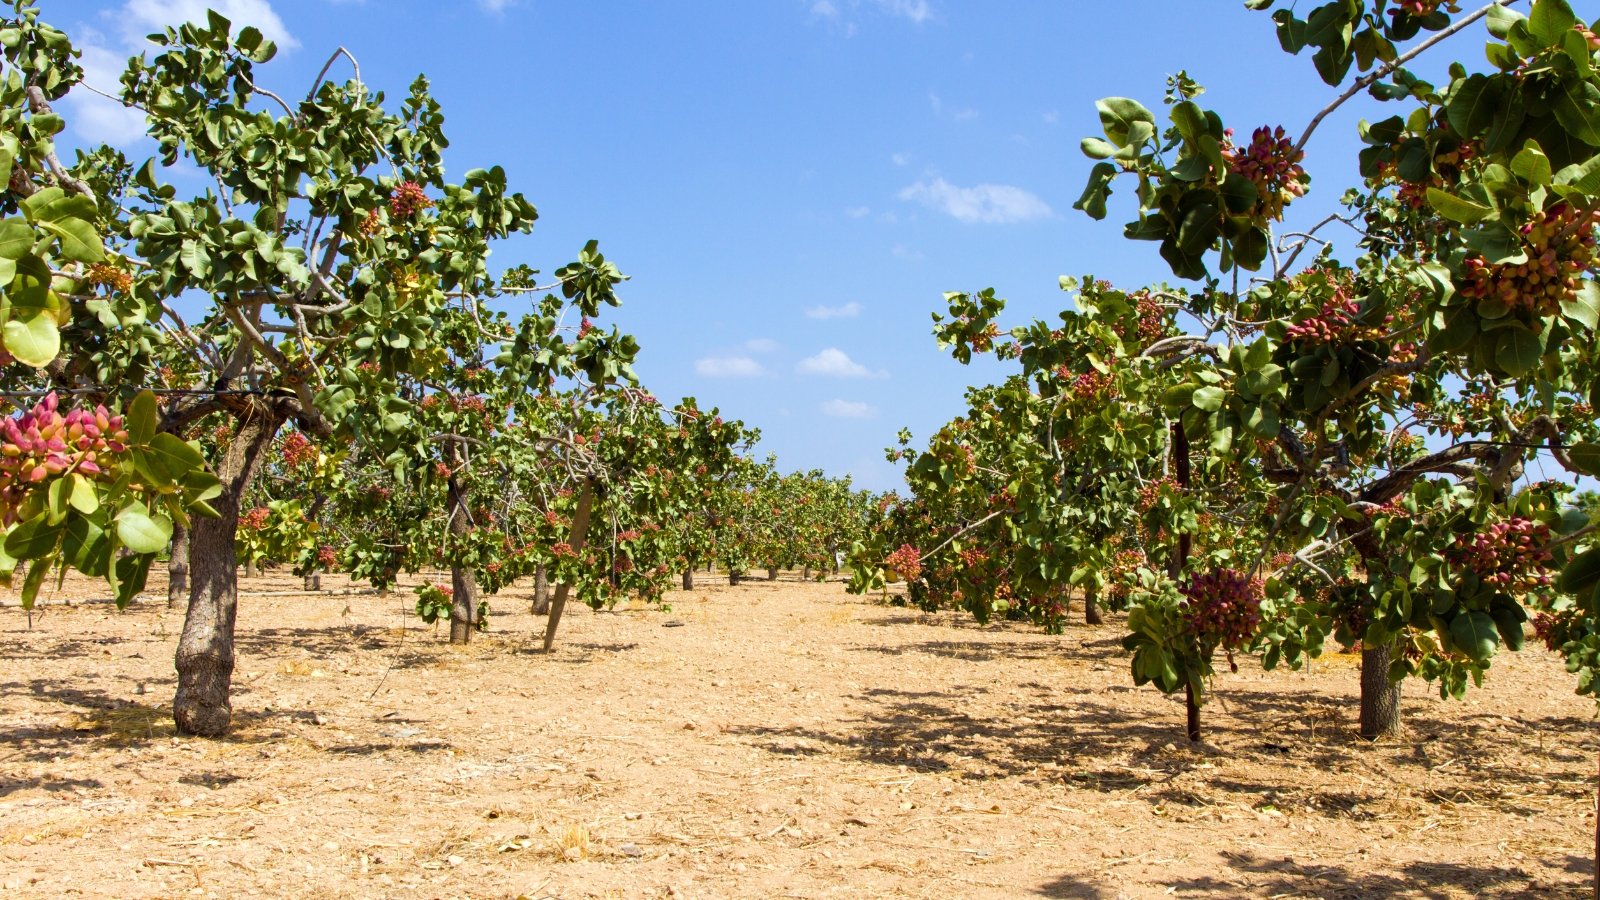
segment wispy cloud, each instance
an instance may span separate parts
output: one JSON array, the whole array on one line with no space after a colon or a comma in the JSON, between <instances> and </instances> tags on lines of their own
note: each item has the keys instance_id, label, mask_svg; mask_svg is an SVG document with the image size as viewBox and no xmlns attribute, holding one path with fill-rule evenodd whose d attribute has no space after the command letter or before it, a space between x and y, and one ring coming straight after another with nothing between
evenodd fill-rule
<instances>
[{"instance_id":1,"label":"wispy cloud","mask_svg":"<svg viewBox=\"0 0 1600 900\"><path fill-rule=\"evenodd\" d=\"M268 0L127 0L122 12L114 16L122 25L124 43L135 52L142 46L146 35L162 28L187 22L206 23L208 9L212 9L229 19L236 31L245 26L254 26L282 49L292 49L300 46L299 42L288 30Z\"/></svg>"},{"instance_id":2,"label":"wispy cloud","mask_svg":"<svg viewBox=\"0 0 1600 900\"><path fill-rule=\"evenodd\" d=\"M976 109L969 107L946 108L944 101L937 93L929 93L930 105L935 115L957 121L969 121L978 117L979 113Z\"/></svg>"},{"instance_id":3,"label":"wispy cloud","mask_svg":"<svg viewBox=\"0 0 1600 900\"><path fill-rule=\"evenodd\" d=\"M771 353L776 351L781 348L778 342L769 338L756 338L748 341L744 344L745 349L753 353Z\"/></svg>"},{"instance_id":4,"label":"wispy cloud","mask_svg":"<svg viewBox=\"0 0 1600 900\"><path fill-rule=\"evenodd\" d=\"M147 34L187 22L205 23L209 7L230 20L235 31L253 25L283 50L301 46L268 0L127 0L120 9L107 15L107 20L119 23L117 33L109 35L91 28L79 29L74 35L87 85L113 96L120 91L120 79L129 58L148 50ZM70 92L65 101L71 109L70 122L75 133L89 143L106 143L126 148L145 138L145 114L82 88Z\"/></svg>"},{"instance_id":5,"label":"wispy cloud","mask_svg":"<svg viewBox=\"0 0 1600 900\"><path fill-rule=\"evenodd\" d=\"M732 356L730 357L709 357L700 359L695 362L695 370L697 374L705 377L726 378L752 378L766 375L766 369L755 360L747 356Z\"/></svg>"},{"instance_id":6,"label":"wispy cloud","mask_svg":"<svg viewBox=\"0 0 1600 900\"><path fill-rule=\"evenodd\" d=\"M797 366L797 371L801 374L845 378L887 377L888 372L881 370L875 372L851 359L847 354L836 348L826 348L816 355L802 360Z\"/></svg>"},{"instance_id":7,"label":"wispy cloud","mask_svg":"<svg viewBox=\"0 0 1600 900\"><path fill-rule=\"evenodd\" d=\"M889 14L907 19L919 25L934 18L934 12L927 0L875 0L876 5Z\"/></svg>"},{"instance_id":8,"label":"wispy cloud","mask_svg":"<svg viewBox=\"0 0 1600 900\"><path fill-rule=\"evenodd\" d=\"M904 152L897 152L891 156L891 162L897 166L905 166L910 162L911 158L909 154Z\"/></svg>"},{"instance_id":9,"label":"wispy cloud","mask_svg":"<svg viewBox=\"0 0 1600 900\"><path fill-rule=\"evenodd\" d=\"M500 14L506 9L516 4L517 0L477 0L479 6L486 11L492 14Z\"/></svg>"},{"instance_id":10,"label":"wispy cloud","mask_svg":"<svg viewBox=\"0 0 1600 900\"><path fill-rule=\"evenodd\" d=\"M805 309L805 315L809 318L823 320L838 318L854 318L859 316L862 311L862 306L857 302L852 301L840 306L831 306L821 305Z\"/></svg>"},{"instance_id":11,"label":"wispy cloud","mask_svg":"<svg viewBox=\"0 0 1600 900\"><path fill-rule=\"evenodd\" d=\"M844 211L847 217L854 219L864 218L871 214L871 209L866 206L858 206L849 208Z\"/></svg>"},{"instance_id":12,"label":"wispy cloud","mask_svg":"<svg viewBox=\"0 0 1600 900\"><path fill-rule=\"evenodd\" d=\"M810 6L810 12L814 16L831 20L836 20L840 17L840 12L837 6L829 0L817 0Z\"/></svg>"},{"instance_id":13,"label":"wispy cloud","mask_svg":"<svg viewBox=\"0 0 1600 900\"><path fill-rule=\"evenodd\" d=\"M1053 110L1041 113L1041 119L1045 124L1054 125L1059 124L1060 120L1060 115L1058 111Z\"/></svg>"},{"instance_id":14,"label":"wispy cloud","mask_svg":"<svg viewBox=\"0 0 1600 900\"><path fill-rule=\"evenodd\" d=\"M1052 217L1053 211L1047 203L1027 190L1010 185L980 184L970 187L960 187L937 177L930 181L920 181L901 190L898 195L901 200L918 202L928 207L945 213L965 223L1003 224L1030 221Z\"/></svg>"},{"instance_id":15,"label":"wispy cloud","mask_svg":"<svg viewBox=\"0 0 1600 900\"><path fill-rule=\"evenodd\" d=\"M904 244L897 243L891 249L891 254L897 258L909 261L919 261L924 259L924 254L920 251L914 249Z\"/></svg>"},{"instance_id":16,"label":"wispy cloud","mask_svg":"<svg viewBox=\"0 0 1600 900\"><path fill-rule=\"evenodd\" d=\"M876 417L878 410L869 404L857 401L848 401L841 399L833 399L823 403L820 408L824 414L833 417L855 419L868 419Z\"/></svg>"}]
</instances>

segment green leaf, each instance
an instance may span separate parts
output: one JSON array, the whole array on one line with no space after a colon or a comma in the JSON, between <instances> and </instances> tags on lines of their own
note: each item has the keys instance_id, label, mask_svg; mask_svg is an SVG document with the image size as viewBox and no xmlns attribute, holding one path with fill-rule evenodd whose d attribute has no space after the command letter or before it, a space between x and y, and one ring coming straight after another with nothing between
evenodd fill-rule
<instances>
[{"instance_id":1,"label":"green leaf","mask_svg":"<svg viewBox=\"0 0 1600 900\"><path fill-rule=\"evenodd\" d=\"M1507 76L1475 74L1461 82L1451 95L1446 111L1450 126L1465 139L1477 138L1495 121L1510 89Z\"/></svg>"},{"instance_id":2,"label":"green leaf","mask_svg":"<svg viewBox=\"0 0 1600 900\"><path fill-rule=\"evenodd\" d=\"M1073 207L1083 211L1096 220L1103 220L1107 214L1106 202L1111 192L1110 185L1118 173L1116 166L1110 163L1100 162L1093 167L1088 182L1083 193Z\"/></svg>"},{"instance_id":3,"label":"green leaf","mask_svg":"<svg viewBox=\"0 0 1600 900\"><path fill-rule=\"evenodd\" d=\"M1568 319L1592 330L1600 329L1600 285L1591 280L1584 280L1577 291L1568 301L1563 303L1562 312Z\"/></svg>"},{"instance_id":4,"label":"green leaf","mask_svg":"<svg viewBox=\"0 0 1600 900\"><path fill-rule=\"evenodd\" d=\"M202 454L191 445L172 434L163 432L154 435L149 441L149 453L166 472L170 473L172 480L179 481L189 472L205 469L205 460Z\"/></svg>"},{"instance_id":5,"label":"green leaf","mask_svg":"<svg viewBox=\"0 0 1600 900\"><path fill-rule=\"evenodd\" d=\"M37 236L27 221L19 217L10 217L0 221L0 258L15 261L30 253Z\"/></svg>"},{"instance_id":6,"label":"green leaf","mask_svg":"<svg viewBox=\"0 0 1600 900\"><path fill-rule=\"evenodd\" d=\"M68 501L72 507L85 515L91 515L99 509L100 504L99 497L91 480L77 473L73 473L69 478L71 485Z\"/></svg>"},{"instance_id":7,"label":"green leaf","mask_svg":"<svg viewBox=\"0 0 1600 900\"><path fill-rule=\"evenodd\" d=\"M1578 79L1570 79L1565 82L1563 92L1557 96L1552 111L1556 119L1567 133L1591 147L1600 146L1600 88L1589 82Z\"/></svg>"},{"instance_id":8,"label":"green leaf","mask_svg":"<svg viewBox=\"0 0 1600 900\"><path fill-rule=\"evenodd\" d=\"M1543 352L1543 344L1539 336L1519 326L1501 329L1497 341L1495 360L1501 369L1512 376L1520 376L1532 371L1539 365Z\"/></svg>"},{"instance_id":9,"label":"green leaf","mask_svg":"<svg viewBox=\"0 0 1600 900\"><path fill-rule=\"evenodd\" d=\"M1592 548L1580 554L1567 564L1558 581L1558 586L1562 592L1580 596L1586 595L1600 585L1600 548ZM8 539L7 546L9 551L10 543Z\"/></svg>"},{"instance_id":10,"label":"green leaf","mask_svg":"<svg viewBox=\"0 0 1600 900\"><path fill-rule=\"evenodd\" d=\"M1457 615L1451 622L1449 628L1450 635L1459 649L1476 662L1487 662L1494 654L1500 643L1498 630L1492 617L1481 611L1467 611Z\"/></svg>"},{"instance_id":11,"label":"green leaf","mask_svg":"<svg viewBox=\"0 0 1600 900\"><path fill-rule=\"evenodd\" d=\"M1096 106L1107 138L1119 147L1127 147L1134 136L1145 131L1137 127L1140 122L1153 127L1155 121L1152 113L1137 101L1127 98L1113 97L1097 101Z\"/></svg>"},{"instance_id":12,"label":"green leaf","mask_svg":"<svg viewBox=\"0 0 1600 900\"><path fill-rule=\"evenodd\" d=\"M1568 448L1567 454L1572 463L1584 473L1594 477L1600 477L1600 444L1588 442L1580 442Z\"/></svg>"},{"instance_id":13,"label":"green leaf","mask_svg":"<svg viewBox=\"0 0 1600 900\"><path fill-rule=\"evenodd\" d=\"M1220 409L1225 399L1225 393L1221 388L1213 386L1206 386L1195 390L1191 398L1191 402L1194 407L1207 412L1214 412Z\"/></svg>"},{"instance_id":14,"label":"green leaf","mask_svg":"<svg viewBox=\"0 0 1600 900\"><path fill-rule=\"evenodd\" d=\"M172 520L163 514L152 517L142 504L133 503L121 508L116 517L117 534L120 542L136 553L155 554L165 548L171 540L173 525Z\"/></svg>"},{"instance_id":15,"label":"green leaf","mask_svg":"<svg viewBox=\"0 0 1600 900\"><path fill-rule=\"evenodd\" d=\"M18 361L35 368L42 368L54 360L60 351L60 331L55 319L47 314L39 314L25 319L15 316L4 324L3 333L5 347Z\"/></svg>"},{"instance_id":16,"label":"green leaf","mask_svg":"<svg viewBox=\"0 0 1600 900\"><path fill-rule=\"evenodd\" d=\"M1528 27L1532 35L1548 47L1559 46L1566 33L1579 21L1566 0L1535 0L1528 16Z\"/></svg>"},{"instance_id":17,"label":"green leaf","mask_svg":"<svg viewBox=\"0 0 1600 900\"><path fill-rule=\"evenodd\" d=\"M1428 204L1443 217L1464 224L1476 223L1494 213L1493 209L1448 193L1439 189L1430 187L1426 193Z\"/></svg>"},{"instance_id":18,"label":"green leaf","mask_svg":"<svg viewBox=\"0 0 1600 900\"><path fill-rule=\"evenodd\" d=\"M5 543L5 552L13 558L21 560L38 559L53 553L57 545L61 529L59 524L53 525L48 523L48 513L41 513L32 519L14 526L6 536Z\"/></svg>"},{"instance_id":19,"label":"green leaf","mask_svg":"<svg viewBox=\"0 0 1600 900\"><path fill-rule=\"evenodd\" d=\"M154 394L149 391L142 391L130 402L125 419L125 426L129 434L129 443L133 445L144 445L150 443L159 428L159 411Z\"/></svg>"},{"instance_id":20,"label":"green leaf","mask_svg":"<svg viewBox=\"0 0 1600 900\"><path fill-rule=\"evenodd\" d=\"M1082 139L1080 146L1082 152L1091 159L1107 159L1118 153L1118 147L1104 140L1092 137Z\"/></svg>"},{"instance_id":21,"label":"green leaf","mask_svg":"<svg viewBox=\"0 0 1600 900\"><path fill-rule=\"evenodd\" d=\"M1531 186L1540 187L1550 185L1552 177L1552 171L1549 159L1536 145L1531 143L1525 147L1511 160L1510 170Z\"/></svg>"}]
</instances>

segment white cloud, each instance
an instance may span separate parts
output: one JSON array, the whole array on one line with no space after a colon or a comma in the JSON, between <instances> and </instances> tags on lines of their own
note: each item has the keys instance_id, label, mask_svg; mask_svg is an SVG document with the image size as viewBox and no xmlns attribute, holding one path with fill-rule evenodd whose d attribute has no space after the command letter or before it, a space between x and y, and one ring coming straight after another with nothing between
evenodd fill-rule
<instances>
[{"instance_id":1,"label":"white cloud","mask_svg":"<svg viewBox=\"0 0 1600 900\"><path fill-rule=\"evenodd\" d=\"M952 108L947 111L942 99L937 93L930 93L929 98L931 107L936 116L947 117L956 121L967 121L977 118L979 114L976 109L969 107Z\"/></svg>"},{"instance_id":2,"label":"white cloud","mask_svg":"<svg viewBox=\"0 0 1600 900\"><path fill-rule=\"evenodd\" d=\"M107 17L121 23L118 35L108 36L88 27L75 32L87 85L106 94L120 94L120 79L129 58L150 49L146 35L186 22L205 23L209 7L230 20L235 31L252 24L284 50L300 46L298 40L290 33L268 0L126 0L122 8ZM145 115L86 89L71 91L65 100L72 110L69 119L75 132L89 143L106 143L121 147L131 146L145 137Z\"/></svg>"},{"instance_id":3,"label":"white cloud","mask_svg":"<svg viewBox=\"0 0 1600 900\"><path fill-rule=\"evenodd\" d=\"M908 164L911 158L909 154L902 152L898 152L891 156L892 163L897 166L904 166Z\"/></svg>"},{"instance_id":4,"label":"white cloud","mask_svg":"<svg viewBox=\"0 0 1600 900\"><path fill-rule=\"evenodd\" d=\"M833 307L823 305L809 308L805 310L805 315L809 318L823 320L838 318L854 318L860 315L862 308L858 302L851 301L841 306Z\"/></svg>"},{"instance_id":5,"label":"white cloud","mask_svg":"<svg viewBox=\"0 0 1600 900\"><path fill-rule=\"evenodd\" d=\"M840 399L832 399L822 404L820 408L825 415L838 418L867 419L874 418L877 414L876 408L864 402L848 401Z\"/></svg>"},{"instance_id":6,"label":"white cloud","mask_svg":"<svg viewBox=\"0 0 1600 900\"><path fill-rule=\"evenodd\" d=\"M797 366L797 371L801 374L846 378L887 377L887 372L881 370L875 373L852 359L844 352L836 348L826 348L816 355L802 360Z\"/></svg>"},{"instance_id":7,"label":"white cloud","mask_svg":"<svg viewBox=\"0 0 1600 900\"><path fill-rule=\"evenodd\" d=\"M853 219L858 219L863 218L871 214L871 209L865 205L848 208L844 211L846 216Z\"/></svg>"},{"instance_id":8,"label":"white cloud","mask_svg":"<svg viewBox=\"0 0 1600 900\"><path fill-rule=\"evenodd\" d=\"M507 8L515 4L518 0L478 0L478 5L486 11L492 14L498 14L502 12Z\"/></svg>"},{"instance_id":9,"label":"white cloud","mask_svg":"<svg viewBox=\"0 0 1600 900\"><path fill-rule=\"evenodd\" d=\"M757 338L747 341L744 346L746 350L755 353L769 353L777 351L780 347L778 342L769 338Z\"/></svg>"},{"instance_id":10,"label":"white cloud","mask_svg":"<svg viewBox=\"0 0 1600 900\"><path fill-rule=\"evenodd\" d=\"M708 357L697 360L695 364L695 373L707 377L727 377L744 378L759 377L767 373L764 367L749 356L735 356L733 357Z\"/></svg>"},{"instance_id":11,"label":"white cloud","mask_svg":"<svg viewBox=\"0 0 1600 900\"><path fill-rule=\"evenodd\" d=\"M818 0L811 6L810 11L812 15L821 18L826 18L832 20L838 19L840 14L838 8L829 0Z\"/></svg>"},{"instance_id":12,"label":"white cloud","mask_svg":"<svg viewBox=\"0 0 1600 900\"><path fill-rule=\"evenodd\" d=\"M889 14L905 18L919 25L933 18L933 12L927 0L876 0L876 4Z\"/></svg>"},{"instance_id":13,"label":"white cloud","mask_svg":"<svg viewBox=\"0 0 1600 900\"><path fill-rule=\"evenodd\" d=\"M924 259L924 254L920 251L911 248L904 244L897 243L891 249L891 254L897 258L912 261L919 261Z\"/></svg>"},{"instance_id":14,"label":"white cloud","mask_svg":"<svg viewBox=\"0 0 1600 900\"><path fill-rule=\"evenodd\" d=\"M1051 125L1059 124L1060 120L1060 115L1058 111L1053 110L1042 113L1041 118L1044 123Z\"/></svg>"},{"instance_id":15,"label":"white cloud","mask_svg":"<svg viewBox=\"0 0 1600 900\"><path fill-rule=\"evenodd\" d=\"M914 201L943 212L965 223L1005 224L1049 218L1054 214L1050 206L1037 196L1021 188L1009 185L981 184L971 187L961 187L948 183L940 176L930 181L920 181L901 190L898 195L901 200Z\"/></svg>"},{"instance_id":16,"label":"white cloud","mask_svg":"<svg viewBox=\"0 0 1600 900\"><path fill-rule=\"evenodd\" d=\"M125 7L117 17L122 22L124 43L131 48L141 47L147 34L165 27L188 22L206 23L208 8L213 9L231 21L235 31L249 25L255 27L282 49L292 49L300 46L299 42L288 30L268 0L127 0Z\"/></svg>"}]
</instances>

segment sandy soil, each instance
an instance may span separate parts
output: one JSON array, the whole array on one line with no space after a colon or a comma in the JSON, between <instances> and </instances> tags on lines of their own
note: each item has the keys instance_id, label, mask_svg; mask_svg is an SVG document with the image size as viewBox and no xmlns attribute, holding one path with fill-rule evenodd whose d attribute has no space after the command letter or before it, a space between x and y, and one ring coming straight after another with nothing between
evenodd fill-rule
<instances>
[{"instance_id":1,"label":"sandy soil","mask_svg":"<svg viewBox=\"0 0 1600 900\"><path fill-rule=\"evenodd\" d=\"M542 655L522 591L497 597L493 630L459 651L403 611L411 596L246 597L242 603L233 738L214 741L174 737L168 714L181 613L152 600L120 613L103 603L53 604L29 626L15 605L0 610L0 893L7 897L1083 897L1487 897L1584 895L1592 862L1596 733L1592 711L1553 656L1533 650L1498 661L1485 689L1448 704L1417 683L1406 687L1407 740L1368 748L1354 739L1355 660L1326 658L1309 673L1243 671L1220 679L1205 715L1209 743L1193 750L1181 739L1182 704L1131 684L1113 625L1058 636L887 607L789 577L673 594L671 611L569 612L555 654ZM268 576L246 582L247 592L293 590L296 579Z\"/></svg>"}]
</instances>

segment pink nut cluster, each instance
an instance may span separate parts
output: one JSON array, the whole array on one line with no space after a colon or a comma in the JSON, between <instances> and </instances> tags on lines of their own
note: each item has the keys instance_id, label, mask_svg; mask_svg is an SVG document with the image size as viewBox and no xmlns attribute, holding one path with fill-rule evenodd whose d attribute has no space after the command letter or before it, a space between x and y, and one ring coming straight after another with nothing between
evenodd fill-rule
<instances>
[{"instance_id":1,"label":"pink nut cluster","mask_svg":"<svg viewBox=\"0 0 1600 900\"><path fill-rule=\"evenodd\" d=\"M1256 129L1248 146L1242 150L1231 146L1223 146L1232 171L1253 182L1258 190L1257 212L1269 218L1281 221L1284 207L1295 198L1305 194L1307 178L1301 163L1305 155L1287 135L1283 127L1262 126Z\"/></svg>"},{"instance_id":2,"label":"pink nut cluster","mask_svg":"<svg viewBox=\"0 0 1600 900\"><path fill-rule=\"evenodd\" d=\"M1477 574L1484 583L1503 588L1534 588L1550 584L1553 576L1546 570L1552 556L1548 548L1549 530L1546 525L1521 517L1516 517L1493 524L1483 531L1458 537L1450 559L1455 563Z\"/></svg>"},{"instance_id":3,"label":"pink nut cluster","mask_svg":"<svg viewBox=\"0 0 1600 900\"><path fill-rule=\"evenodd\" d=\"M103 474L109 461L106 457L125 452L128 436L122 416L112 416L103 405L92 409L74 409L61 414L59 396L51 392L32 408L16 416L0 420L0 506L5 524L11 523L30 488L66 471L76 471L93 477Z\"/></svg>"},{"instance_id":4,"label":"pink nut cluster","mask_svg":"<svg viewBox=\"0 0 1600 900\"><path fill-rule=\"evenodd\" d=\"M1182 612L1188 632L1230 650L1240 647L1249 642L1260 622L1260 608L1264 593L1262 580L1232 569L1220 568L1195 574L1188 584L1180 589L1189 601Z\"/></svg>"}]
</instances>

